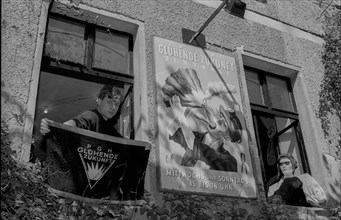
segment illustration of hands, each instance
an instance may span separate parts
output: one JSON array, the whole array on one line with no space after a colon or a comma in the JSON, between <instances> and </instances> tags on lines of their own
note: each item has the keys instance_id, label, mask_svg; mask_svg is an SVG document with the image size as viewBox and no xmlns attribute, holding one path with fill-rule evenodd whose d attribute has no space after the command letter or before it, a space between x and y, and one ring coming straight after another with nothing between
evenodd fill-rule
<instances>
[{"instance_id":1,"label":"illustration of hands","mask_svg":"<svg viewBox=\"0 0 341 220\"><path fill-rule=\"evenodd\" d=\"M170 74L171 75L166 78L165 85L161 88L164 95L164 102L170 102L173 96L176 95L180 98L180 102L183 107L187 107L198 108L202 107L203 102L205 97L205 93L202 89L201 83L199 79L195 70L193 69L178 69L177 71Z\"/></svg>"},{"instance_id":2,"label":"illustration of hands","mask_svg":"<svg viewBox=\"0 0 341 220\"><path fill-rule=\"evenodd\" d=\"M242 127L241 123L237 116L236 115L235 109L231 108L225 109L221 106L220 107L220 111L226 123L228 128L229 136L232 142L240 142L241 140L242 132L241 134Z\"/></svg>"},{"instance_id":3,"label":"illustration of hands","mask_svg":"<svg viewBox=\"0 0 341 220\"><path fill-rule=\"evenodd\" d=\"M175 116L174 120L172 121L168 127L168 131L169 135L173 137L176 132L181 132L181 138L183 141L176 142L186 149L188 148L193 149L194 139L195 138L193 133L189 125L188 124L186 119L184 115L184 109L181 105L179 96L175 95L172 98L171 102L171 106L174 112Z\"/></svg>"},{"instance_id":4,"label":"illustration of hands","mask_svg":"<svg viewBox=\"0 0 341 220\"><path fill-rule=\"evenodd\" d=\"M213 111L211 107L207 105L206 95L202 88L201 82L197 75L197 72L193 69L178 69L177 71L172 73L166 78L165 85L161 88L164 95L163 100L169 108L172 105L171 102L174 101L173 96L178 96L182 107L187 107L189 112L189 109L199 109L202 111L196 111L195 116L197 118L200 120L207 121L212 128L217 127L213 119Z\"/></svg>"}]
</instances>

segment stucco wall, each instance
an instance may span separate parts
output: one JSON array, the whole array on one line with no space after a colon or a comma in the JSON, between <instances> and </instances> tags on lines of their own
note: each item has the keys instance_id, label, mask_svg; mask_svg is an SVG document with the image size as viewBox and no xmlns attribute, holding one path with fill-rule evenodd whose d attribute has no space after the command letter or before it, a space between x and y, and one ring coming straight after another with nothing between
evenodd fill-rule
<instances>
[{"instance_id":1,"label":"stucco wall","mask_svg":"<svg viewBox=\"0 0 341 220\"><path fill-rule=\"evenodd\" d=\"M1 19L1 118L8 123L10 131L10 136L13 142L13 149L19 153L21 147L28 99L32 71L34 60L34 55L36 47L38 24L40 13L41 1L14 1L6 0L1 2L2 6Z\"/></svg>"},{"instance_id":2,"label":"stucco wall","mask_svg":"<svg viewBox=\"0 0 341 220\"><path fill-rule=\"evenodd\" d=\"M262 3L258 1L250 0L245 0L248 9L264 15L291 25L304 30L308 32L317 34L318 35L323 35L323 30L321 24L322 19L323 21L323 16L320 17L322 11L319 5L319 1L298 1L292 0L280 1L276 1L268 0L267 3Z\"/></svg>"},{"instance_id":3,"label":"stucco wall","mask_svg":"<svg viewBox=\"0 0 341 220\"><path fill-rule=\"evenodd\" d=\"M25 117L27 106L35 54L37 38L45 33L38 33L38 29L42 0L28 1L16 1L4 0L2 4L2 35L1 66L2 70L1 85L2 89L1 96L1 118L8 122L11 137L14 142L13 149L19 150L21 146L26 117ZM238 18L222 10L204 31L209 49L221 53L227 54L238 46L243 45L245 51L298 67L306 88L307 96L314 112L318 111L319 101L318 93L324 69L321 59L323 45L247 20ZM147 81L148 121L149 142L154 146L150 158L150 179L153 198L159 206L168 198L156 190L156 177L155 168L156 164L155 137L155 95L152 52L152 35L180 42L182 41L181 29L185 28L197 31L215 9L189 0L156 0L100 1L82 0L82 4L120 14L143 22L145 26L145 44ZM316 19L321 11L316 4L306 1L269 1L265 4L250 0L246 0L247 6L252 10L297 27L311 33L319 35L323 33L320 21ZM341 184L340 175L340 158L335 158L335 154L329 154L328 143L324 141L322 129L317 125L317 133L320 137L322 145L319 150L322 154L315 156L320 158L324 154L326 159L323 164L327 183L326 189L333 201L330 205L335 206L340 203L341 192L336 188ZM220 204L221 206L234 200L226 198ZM335 138L340 137L335 129L330 135ZM315 158L309 158L312 164ZM212 46L211 44L219 45L223 47ZM320 122L316 118L316 125ZM306 146L308 152L310 146ZM192 199L189 195L186 199Z\"/></svg>"}]
</instances>

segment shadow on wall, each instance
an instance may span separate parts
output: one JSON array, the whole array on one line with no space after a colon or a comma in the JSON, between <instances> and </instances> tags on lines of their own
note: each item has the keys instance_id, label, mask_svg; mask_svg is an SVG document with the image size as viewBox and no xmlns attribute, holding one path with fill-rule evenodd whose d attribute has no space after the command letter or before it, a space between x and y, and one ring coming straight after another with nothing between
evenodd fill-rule
<instances>
[{"instance_id":1,"label":"shadow on wall","mask_svg":"<svg viewBox=\"0 0 341 220\"><path fill-rule=\"evenodd\" d=\"M21 155L22 147L23 133L23 129L25 125L25 121L27 118L33 122L33 117L29 115L26 115L26 110L23 106L23 104L17 101L17 97L6 91L6 87L5 82L1 79L1 96L2 100L1 115L2 120L9 126L9 136L12 141L13 151L16 152L17 156ZM30 137L26 139L23 139L31 141Z\"/></svg>"},{"instance_id":2,"label":"shadow on wall","mask_svg":"<svg viewBox=\"0 0 341 220\"><path fill-rule=\"evenodd\" d=\"M320 16L324 15L323 28L325 33L323 37L325 42L322 56L322 60L324 67L324 73L319 93L319 108L317 114L317 116L320 120L326 143L326 152L323 156L323 164L327 172L328 180L329 200L328 205L331 207L341 206L341 129L340 125L341 121L341 92L340 88L341 83L341 79L340 75L341 67L339 60L341 59L341 54L338 49L341 45L340 31L341 25L341 18L340 7L335 3L326 8Z\"/></svg>"},{"instance_id":3,"label":"shadow on wall","mask_svg":"<svg viewBox=\"0 0 341 220\"><path fill-rule=\"evenodd\" d=\"M25 115L25 110L22 105L18 102L16 101L16 97L14 97L4 89L6 87L4 82L5 81L1 80L1 98L3 99L3 103L7 105L13 105L17 107L19 111L19 114L15 113L16 112L11 111L12 117L10 117L7 119L6 120L7 122L13 118L15 118L16 122L19 124L23 124L25 119L23 116ZM2 108L3 110L3 107Z\"/></svg>"},{"instance_id":4,"label":"shadow on wall","mask_svg":"<svg viewBox=\"0 0 341 220\"><path fill-rule=\"evenodd\" d=\"M336 207L341 206L341 199L340 201L341 195L341 168L340 161L336 158L328 154L324 154L323 157L323 163L325 167L328 172L329 180L332 180L326 184L328 184L329 191L328 189L329 194L327 202L327 206L330 207Z\"/></svg>"}]
</instances>

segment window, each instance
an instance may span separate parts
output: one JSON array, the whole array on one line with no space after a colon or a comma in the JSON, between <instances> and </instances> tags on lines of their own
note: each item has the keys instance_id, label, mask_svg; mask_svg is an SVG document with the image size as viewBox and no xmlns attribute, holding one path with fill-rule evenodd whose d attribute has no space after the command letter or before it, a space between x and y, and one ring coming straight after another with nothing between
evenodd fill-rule
<instances>
[{"instance_id":1,"label":"window","mask_svg":"<svg viewBox=\"0 0 341 220\"><path fill-rule=\"evenodd\" d=\"M115 118L117 131L126 138L134 139L133 118L133 88L134 84L133 63L133 36L132 34L89 23L83 20L79 20L54 13L50 13L48 18L47 29L44 46L35 112L33 134L35 141L33 153L38 157L44 158L44 151L38 146L41 139L39 131L39 125L42 118L47 118L62 123L70 119L86 109L96 109L96 100L99 92L103 85L109 84L113 85L119 89L123 95L124 99L119 116Z\"/></svg>"},{"instance_id":2,"label":"window","mask_svg":"<svg viewBox=\"0 0 341 220\"><path fill-rule=\"evenodd\" d=\"M272 178L276 177L277 173L277 169L276 162L279 154L284 153L290 153L298 160L298 167L295 174L310 173L300 127L298 116L289 78L279 76L249 67L245 67L246 80L255 131L261 164L263 179L266 186L271 182Z\"/></svg>"}]
</instances>

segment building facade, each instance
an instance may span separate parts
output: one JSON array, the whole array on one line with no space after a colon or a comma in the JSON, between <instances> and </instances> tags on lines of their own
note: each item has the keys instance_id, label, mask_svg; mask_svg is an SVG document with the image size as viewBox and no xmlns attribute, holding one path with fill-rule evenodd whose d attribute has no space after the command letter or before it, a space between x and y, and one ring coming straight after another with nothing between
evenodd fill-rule
<instances>
[{"instance_id":1,"label":"building facade","mask_svg":"<svg viewBox=\"0 0 341 220\"><path fill-rule=\"evenodd\" d=\"M333 127L328 131L328 136L324 136L317 113L319 106L319 92L324 73L322 54L324 49L322 12L325 8L314 1L268 1L245 0L246 6L245 15L237 0L232 10L225 6L218 12L196 39L201 39L201 46L189 45L189 40L221 5L223 1L180 0L172 1L154 0L114 1L36 0L31 1L2 1L2 119L9 125L13 148L21 160L27 162L46 158L46 149L40 146L39 125L41 118L46 117L62 123L86 108L95 108L95 102L99 86L109 83L121 89L125 97L117 127L118 131L126 138L151 143L151 148L144 181L144 190L159 207L169 200L183 203L183 215L190 204L195 205L200 213L204 207L231 214L235 208L241 217L250 219L261 215L259 204L265 202L269 183L277 174L276 161L280 153L291 153L299 163L295 174L308 173L315 178L327 194L326 209L340 207L341 202L340 145L340 118L330 116ZM231 96L226 102L233 103L223 107L230 120L229 138L218 141L228 142L231 149L225 148L236 161L236 168L211 168L215 166L207 158L191 160L186 160L187 149L194 150L191 146L185 146L170 138L185 120L195 133L201 125L178 115L188 115L195 110L184 110L179 114L175 112L177 102L188 109L206 104L208 92L213 99L218 92L211 85L221 81ZM173 77L180 77L185 74L192 74L192 80L199 80L200 89L197 93L188 94L171 83ZM304 218L309 215L309 211L287 207L293 217ZM324 209L312 208L327 219L330 214ZM206 100L197 106L192 102L200 98L201 91ZM186 137L187 143L197 141L190 131ZM214 183L223 185L220 191L214 189ZM176 166L168 165L168 161L174 159ZM208 106L213 107L218 101L213 100ZM175 101L174 94L181 99ZM173 110L169 110L167 102Z\"/></svg>"}]
</instances>

